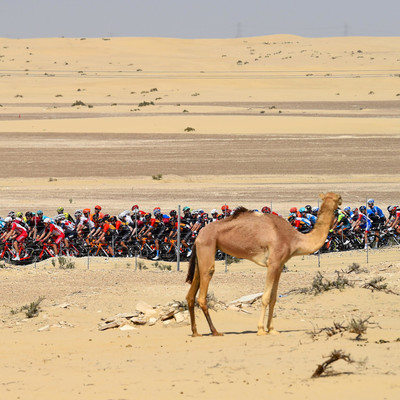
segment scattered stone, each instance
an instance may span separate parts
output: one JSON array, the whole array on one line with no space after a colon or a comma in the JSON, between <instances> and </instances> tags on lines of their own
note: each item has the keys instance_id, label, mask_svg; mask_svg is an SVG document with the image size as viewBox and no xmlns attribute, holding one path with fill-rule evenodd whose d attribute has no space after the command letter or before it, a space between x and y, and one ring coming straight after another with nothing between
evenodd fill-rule
<instances>
[{"instance_id":1,"label":"scattered stone","mask_svg":"<svg viewBox=\"0 0 400 400\"><path fill-rule=\"evenodd\" d=\"M68 309L70 306L70 304L68 303L64 303L60 304L56 307Z\"/></svg>"},{"instance_id":2,"label":"scattered stone","mask_svg":"<svg viewBox=\"0 0 400 400\"><path fill-rule=\"evenodd\" d=\"M100 331L104 331L105 330L119 327L120 325L117 321L113 320L115 321L107 322L99 324L98 328Z\"/></svg>"},{"instance_id":3,"label":"scattered stone","mask_svg":"<svg viewBox=\"0 0 400 400\"><path fill-rule=\"evenodd\" d=\"M229 303L230 305L235 304L252 304L256 301L262 297L263 293L264 292L260 292L260 293L253 294L244 296L238 299L234 300Z\"/></svg>"},{"instance_id":4,"label":"scattered stone","mask_svg":"<svg viewBox=\"0 0 400 400\"><path fill-rule=\"evenodd\" d=\"M149 311L153 309L154 308L145 302L141 300L137 303L136 307L136 311L138 311L144 314Z\"/></svg>"},{"instance_id":5,"label":"scattered stone","mask_svg":"<svg viewBox=\"0 0 400 400\"><path fill-rule=\"evenodd\" d=\"M46 325L38 329L38 332L49 331L50 329L50 325Z\"/></svg>"},{"instance_id":6,"label":"scattered stone","mask_svg":"<svg viewBox=\"0 0 400 400\"><path fill-rule=\"evenodd\" d=\"M115 318L123 318L130 319L134 317L137 317L141 314L138 312L133 312L129 313L120 313L115 316Z\"/></svg>"},{"instance_id":7,"label":"scattered stone","mask_svg":"<svg viewBox=\"0 0 400 400\"><path fill-rule=\"evenodd\" d=\"M170 311L161 315L160 314L161 321L165 321L173 318L175 313L175 310L171 310L173 311Z\"/></svg>"},{"instance_id":8,"label":"scattered stone","mask_svg":"<svg viewBox=\"0 0 400 400\"><path fill-rule=\"evenodd\" d=\"M183 313L182 312L178 312L174 314L175 321L178 323L181 323L185 321L185 317Z\"/></svg>"},{"instance_id":9,"label":"scattered stone","mask_svg":"<svg viewBox=\"0 0 400 400\"><path fill-rule=\"evenodd\" d=\"M130 325L124 325L119 328L122 331L128 331L134 330L138 329Z\"/></svg>"},{"instance_id":10,"label":"scattered stone","mask_svg":"<svg viewBox=\"0 0 400 400\"><path fill-rule=\"evenodd\" d=\"M129 320L136 325L145 325L147 322L147 320L143 318L138 317L134 317Z\"/></svg>"},{"instance_id":11,"label":"scattered stone","mask_svg":"<svg viewBox=\"0 0 400 400\"><path fill-rule=\"evenodd\" d=\"M158 318L152 317L148 320L148 325L150 326L154 326L156 324L157 320L157 319Z\"/></svg>"}]
</instances>

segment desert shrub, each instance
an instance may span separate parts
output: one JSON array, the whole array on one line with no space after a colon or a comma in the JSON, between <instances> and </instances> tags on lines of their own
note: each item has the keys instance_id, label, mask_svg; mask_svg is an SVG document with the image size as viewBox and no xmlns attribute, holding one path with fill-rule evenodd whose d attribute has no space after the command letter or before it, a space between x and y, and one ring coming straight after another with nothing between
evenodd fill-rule
<instances>
[{"instance_id":1,"label":"desert shrub","mask_svg":"<svg viewBox=\"0 0 400 400\"><path fill-rule=\"evenodd\" d=\"M346 286L352 287L353 286L348 279L343 276L339 271L336 271L337 275L336 280L331 281L326 278L318 271L316 275L313 279L311 286L308 291L316 295L330 290L335 289L343 290Z\"/></svg>"},{"instance_id":2,"label":"desert shrub","mask_svg":"<svg viewBox=\"0 0 400 400\"><path fill-rule=\"evenodd\" d=\"M195 129L191 127L187 127L183 130L186 132L190 132L195 131Z\"/></svg>"},{"instance_id":3,"label":"desert shrub","mask_svg":"<svg viewBox=\"0 0 400 400\"><path fill-rule=\"evenodd\" d=\"M227 265L230 265L234 263L238 263L242 260L241 259L234 257L230 255L227 255L226 260Z\"/></svg>"},{"instance_id":4,"label":"desert shrub","mask_svg":"<svg viewBox=\"0 0 400 400\"><path fill-rule=\"evenodd\" d=\"M152 179L155 180L161 180L162 178L162 174L158 174L156 175L152 175Z\"/></svg>"},{"instance_id":5,"label":"desert shrub","mask_svg":"<svg viewBox=\"0 0 400 400\"><path fill-rule=\"evenodd\" d=\"M154 105L154 102L152 101L150 102L144 101L140 103L139 102L138 106L141 107L147 106Z\"/></svg>"},{"instance_id":6,"label":"desert shrub","mask_svg":"<svg viewBox=\"0 0 400 400\"><path fill-rule=\"evenodd\" d=\"M85 103L79 100L76 100L72 105L72 107L77 106L85 106Z\"/></svg>"},{"instance_id":7,"label":"desert shrub","mask_svg":"<svg viewBox=\"0 0 400 400\"><path fill-rule=\"evenodd\" d=\"M45 299L44 297L40 297L35 301L25 305L18 309L13 309L11 310L11 314L16 314L20 312L25 312L26 317L29 318L37 317L38 316L40 311L41 311L40 306L41 302Z\"/></svg>"},{"instance_id":8,"label":"desert shrub","mask_svg":"<svg viewBox=\"0 0 400 400\"><path fill-rule=\"evenodd\" d=\"M163 271L166 270L171 271L172 268L170 264L168 264L156 261L156 262L152 264L152 266L159 269Z\"/></svg>"},{"instance_id":9,"label":"desert shrub","mask_svg":"<svg viewBox=\"0 0 400 400\"><path fill-rule=\"evenodd\" d=\"M372 291L376 290L381 291L386 291L387 289L387 285L386 283L382 283L386 278L379 276L370 281L370 282L365 283L362 287L364 288L371 289Z\"/></svg>"},{"instance_id":10,"label":"desert shrub","mask_svg":"<svg viewBox=\"0 0 400 400\"><path fill-rule=\"evenodd\" d=\"M314 373L313 372L312 378L316 378L322 375L332 363L337 361L341 359L349 363L353 363L354 362L351 358L350 354L346 354L341 350L333 350L329 356L328 360L318 366Z\"/></svg>"}]
</instances>

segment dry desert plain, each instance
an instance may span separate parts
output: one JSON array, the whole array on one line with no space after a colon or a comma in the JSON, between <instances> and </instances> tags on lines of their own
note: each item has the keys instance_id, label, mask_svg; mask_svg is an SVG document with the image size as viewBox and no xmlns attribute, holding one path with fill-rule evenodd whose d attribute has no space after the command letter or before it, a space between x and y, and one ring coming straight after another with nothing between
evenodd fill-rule
<instances>
[{"instance_id":1,"label":"dry desert plain","mask_svg":"<svg viewBox=\"0 0 400 400\"><path fill-rule=\"evenodd\" d=\"M164 210L186 205L207 210L225 204L255 208L270 205L285 216L289 206L317 205L319 192L335 191L341 194L345 204L357 206L372 196L381 207L399 203L400 105L400 38L374 38L358 37L313 39L284 35L226 40L185 40L150 38L0 39L0 216L11 210L42 209L51 216L61 204L69 211L101 204L106 211L114 214L135 204L148 211L158 205ZM319 269L315 255L291 260L281 279L276 315L277 336L256 337L259 306L243 311L225 310L211 312L216 326L226 336L191 338L187 323L138 327L134 331L98 330L100 320L134 310L139 300L154 305L183 300L186 294L185 271L160 271L147 261L148 270L135 271L133 260L91 259L89 270L86 260L77 260L74 270L56 269L50 261L27 267L5 267L1 269L1 364L0 395L2 399L62 399L205 398L239 398L271 395L282 398L336 398L393 399L399 397L400 279L399 248L369 252L354 252L322 256ZM244 295L263 291L266 271L244 260L225 271L220 262L210 288L217 299L226 303ZM355 261L365 272L346 275L355 287L314 295L291 292L295 288L309 287L318 270L331 280ZM352 333L309 335L321 328L370 317L371 323L360 341ZM334 349L351 354L356 363L335 362L329 375L314 380L309 377ZM10 313L44 295L39 316L27 320L23 312ZM373 291L361 286L381 275L390 291ZM203 316L198 313L200 331L208 333ZM161 173L160 181L151 177Z\"/></svg>"}]
</instances>

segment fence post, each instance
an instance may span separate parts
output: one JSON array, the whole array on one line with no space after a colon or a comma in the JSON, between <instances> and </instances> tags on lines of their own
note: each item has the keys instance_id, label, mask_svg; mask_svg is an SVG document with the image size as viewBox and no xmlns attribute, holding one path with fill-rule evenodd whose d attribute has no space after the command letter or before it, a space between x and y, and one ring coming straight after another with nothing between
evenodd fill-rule
<instances>
[{"instance_id":1,"label":"fence post","mask_svg":"<svg viewBox=\"0 0 400 400\"><path fill-rule=\"evenodd\" d=\"M368 233L367 235L363 237L367 239L366 240L365 244L367 252L366 253L366 262L368 265L369 261L369 246ZM368 219L368 213L367 211L368 209L367 196L365 200L366 212L366 216Z\"/></svg>"},{"instance_id":2,"label":"fence post","mask_svg":"<svg viewBox=\"0 0 400 400\"><path fill-rule=\"evenodd\" d=\"M320 268L320 248L318 251L318 268ZM319 208L319 197L318 199L318 210ZM329 231L328 234L329 236Z\"/></svg>"},{"instance_id":3,"label":"fence post","mask_svg":"<svg viewBox=\"0 0 400 400\"><path fill-rule=\"evenodd\" d=\"M180 232L181 216L181 205L178 205L178 211L177 230L177 270L179 273L180 269L180 248L181 236Z\"/></svg>"}]
</instances>

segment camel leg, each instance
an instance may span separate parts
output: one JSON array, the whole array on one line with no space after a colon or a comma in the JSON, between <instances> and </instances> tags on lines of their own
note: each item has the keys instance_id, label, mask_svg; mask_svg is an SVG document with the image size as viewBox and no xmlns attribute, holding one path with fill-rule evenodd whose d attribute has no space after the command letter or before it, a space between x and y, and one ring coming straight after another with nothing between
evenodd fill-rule
<instances>
[{"instance_id":1,"label":"camel leg","mask_svg":"<svg viewBox=\"0 0 400 400\"><path fill-rule=\"evenodd\" d=\"M198 263L200 278L200 290L198 298L198 303L202 310L207 320L210 329L213 336L223 336L223 334L218 332L214 326L210 317L207 305L207 294L210 281L214 273L215 269L215 261L214 259L215 255L215 251L212 251L211 254L206 257L206 263L205 260L198 259ZM208 265L211 267L208 268L204 268Z\"/></svg>"},{"instance_id":2,"label":"camel leg","mask_svg":"<svg viewBox=\"0 0 400 400\"><path fill-rule=\"evenodd\" d=\"M266 335L267 333L265 329L265 320L266 310L269 306L268 324L267 322L268 333L277 333L271 326L272 323L273 311L276 300L277 291L279 279L281 271L278 264L276 268L268 259L267 266L267 273L266 284L262 299L261 315L258 324L258 330L257 335Z\"/></svg>"},{"instance_id":3,"label":"camel leg","mask_svg":"<svg viewBox=\"0 0 400 400\"><path fill-rule=\"evenodd\" d=\"M187 302L190 315L191 323L192 335L193 337L202 336L197 332L197 328L195 320L195 313L194 309L195 303L195 298L200 286L199 272L197 266L195 272L192 282L191 286L186 297Z\"/></svg>"},{"instance_id":4,"label":"camel leg","mask_svg":"<svg viewBox=\"0 0 400 400\"><path fill-rule=\"evenodd\" d=\"M273 334L278 334L279 332L275 330L272 323L273 319L273 315L275 303L276 303L278 287L280 276L282 269L280 267L278 271L276 271L276 275L275 279L273 283L272 291L270 299L269 307L268 312L267 329L268 333Z\"/></svg>"}]
</instances>

